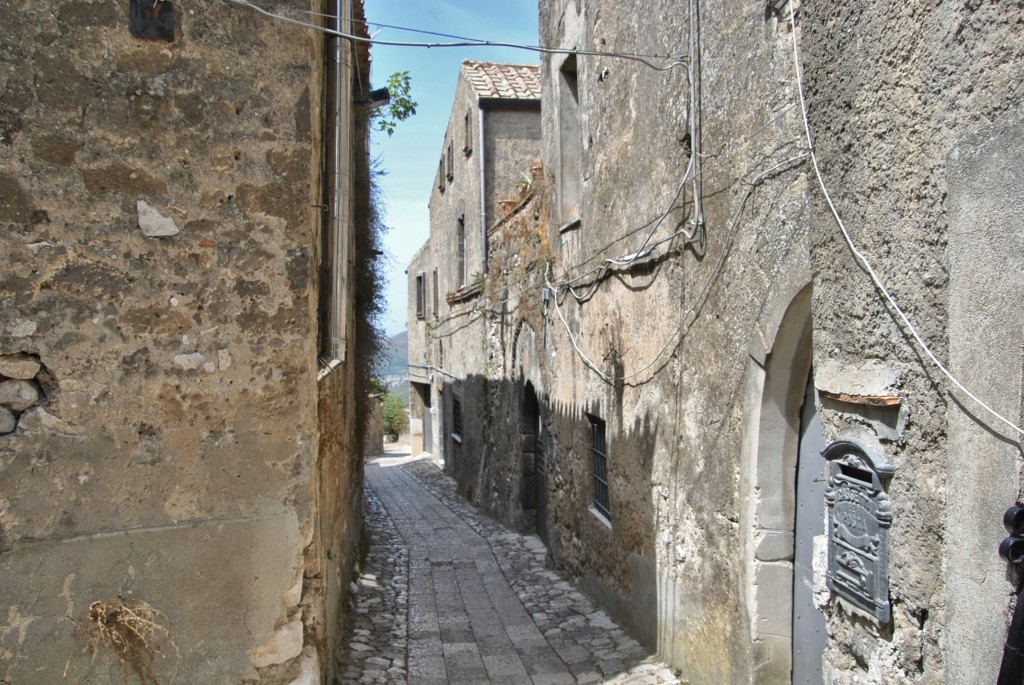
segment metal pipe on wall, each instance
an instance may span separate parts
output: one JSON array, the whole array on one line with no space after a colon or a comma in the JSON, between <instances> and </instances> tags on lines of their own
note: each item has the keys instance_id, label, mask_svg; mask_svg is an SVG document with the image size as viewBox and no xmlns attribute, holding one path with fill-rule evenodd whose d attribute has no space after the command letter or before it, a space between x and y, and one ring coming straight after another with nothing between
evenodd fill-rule
<instances>
[{"instance_id":1,"label":"metal pipe on wall","mask_svg":"<svg viewBox=\"0 0 1024 685\"><path fill-rule=\"evenodd\" d=\"M690 110L690 143L693 169L692 184L694 208L693 228L692 235L697 239L703 251L705 222L702 204L702 161L700 135L701 137L701 115L700 108L701 94L699 12L699 0L689 0L689 50L690 62L688 66L690 90L689 98Z\"/></svg>"},{"instance_id":2,"label":"metal pipe on wall","mask_svg":"<svg viewBox=\"0 0 1024 685\"><path fill-rule=\"evenodd\" d=\"M482 251L482 273L487 273L488 269L488 251L486 201L486 184L484 134L484 108L478 105L478 137L479 141L477 153L480 161L479 165L480 171L480 202Z\"/></svg>"},{"instance_id":3,"label":"metal pipe on wall","mask_svg":"<svg viewBox=\"0 0 1024 685\"><path fill-rule=\"evenodd\" d=\"M349 235L346 230L349 220L348 202L352 196L345 184L349 179L349 132L351 113L347 117L345 104L351 101L346 84L348 73L345 67L345 39L336 34L331 40L333 53L327 61L327 72L325 80L328 89L327 104L326 146L330 149L331 158L327 182L329 197L327 197L329 241L327 251L330 262L329 275L331 296L326 312L330 342L329 358L321 363L318 381L322 381L341 365L346 357L349 335L347 321L349 306L347 294L349 245ZM346 21L351 15L351 0L335 0L333 16L329 17L332 29L339 33L347 33Z\"/></svg>"},{"instance_id":4,"label":"metal pipe on wall","mask_svg":"<svg viewBox=\"0 0 1024 685\"><path fill-rule=\"evenodd\" d=\"M333 177L331 205L332 279L331 320L331 353L333 358L344 359L345 350L341 332L340 267L342 254L341 241L341 200L342 144L341 140L342 126L341 116L343 49L341 36L334 36L333 83L334 87L332 109L333 127L332 146L333 158L332 173ZM340 33L343 31L343 0L336 0L335 30Z\"/></svg>"},{"instance_id":5,"label":"metal pipe on wall","mask_svg":"<svg viewBox=\"0 0 1024 685\"><path fill-rule=\"evenodd\" d=\"M344 39L336 35L333 39L333 58L330 63L331 73L329 77L333 90L330 101L332 166L331 195L329 206L329 219L331 235L331 290L330 323L331 357L345 361L347 349L346 322L348 311L346 292L348 252L348 243L344 225L347 217L345 203L349 195L346 191L345 182L347 178L347 127L349 123L344 115L345 94ZM346 32L345 20L349 13L351 0L335 0L334 29L341 34Z\"/></svg>"}]
</instances>

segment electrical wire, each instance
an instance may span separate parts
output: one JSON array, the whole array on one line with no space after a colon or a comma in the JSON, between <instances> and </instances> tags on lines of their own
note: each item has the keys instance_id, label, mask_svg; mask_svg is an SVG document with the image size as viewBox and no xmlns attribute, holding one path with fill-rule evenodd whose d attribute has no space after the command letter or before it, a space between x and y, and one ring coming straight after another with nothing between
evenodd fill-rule
<instances>
[{"instance_id":1,"label":"electrical wire","mask_svg":"<svg viewBox=\"0 0 1024 685\"><path fill-rule=\"evenodd\" d=\"M624 382L640 376L663 361L665 353L675 345L696 320L696 315L703 307L730 251L739 227L739 219L746 204L754 190L770 177L789 170L806 159L809 155L805 152L781 161L760 172L752 180L743 182L746 189L732 216L726 223L728 233L717 262L710 272L693 303L680 318L680 324L664 344L648 363L628 375L612 376L604 372L584 352L572 332L567 320L562 312L558 292L567 289L565 283L552 283L550 276L550 264L545 264L545 285L552 291L556 314L564 326L571 345L587 367L608 383ZM476 306L468 310L451 315L431 325L431 337L435 339L448 337L479 319L485 313ZM470 320L451 330L442 332L437 329L462 316L473 316ZM532 276L539 265L530 268L513 282L502 287L506 290ZM503 304L535 287L531 285L514 294L506 293L505 298L497 304ZM648 250L648 254L657 246L674 238L674 234L653 243Z\"/></svg>"},{"instance_id":2,"label":"electrical wire","mask_svg":"<svg viewBox=\"0 0 1024 685\"><path fill-rule=\"evenodd\" d=\"M349 20L369 27L378 27L384 29L390 29L423 35L427 35L446 38L463 41L484 42L483 39L478 39L471 37L389 24L363 19L353 18ZM334 14L319 12L293 7L284 7L279 11L323 18L335 18ZM655 55L643 55L652 58L657 58L662 57Z\"/></svg>"},{"instance_id":3,"label":"electrical wire","mask_svg":"<svg viewBox=\"0 0 1024 685\"><path fill-rule=\"evenodd\" d=\"M794 168L809 156L806 152L780 162L761 172L753 180L746 182L747 188L732 217L726 225L729 232L718 261L709 274L693 303L680 319L680 324L666 342L647 364L632 373L616 377L605 373L582 351L561 311L557 295L553 296L556 313L561 321L572 346L586 366L609 384L628 381L638 377L660 363L666 352L674 347L682 338L695 321L710 293L712 284L716 281L730 252L735 236L738 231L740 215L754 189L770 177ZM549 289L555 287L548 278L549 271L544 274Z\"/></svg>"},{"instance_id":4,"label":"electrical wire","mask_svg":"<svg viewBox=\"0 0 1024 685\"><path fill-rule=\"evenodd\" d=\"M481 40L470 37L401 26L382 23L365 19L352 18L350 21L368 26L390 29L424 35L429 35L463 41L469 41L478 42ZM283 7L280 11L308 16L333 19L337 16L334 14L312 11L296 7Z\"/></svg>"},{"instance_id":5,"label":"electrical wire","mask_svg":"<svg viewBox=\"0 0 1024 685\"><path fill-rule=\"evenodd\" d=\"M427 30L388 24L378 22L369 20L354 20L369 26L378 27L384 29L389 29L417 34L439 37L462 41L483 42L484 39L478 39L470 37ZM662 56L644 55L650 58L659 58Z\"/></svg>"},{"instance_id":6,"label":"electrical wire","mask_svg":"<svg viewBox=\"0 0 1024 685\"><path fill-rule=\"evenodd\" d=\"M312 29L325 34L367 44L397 47L436 48L497 47L522 50L543 54L553 54L618 58L638 62L656 71L669 71L679 66L685 66L688 61L687 56L650 56L642 54L580 49L556 48L480 39L458 40L451 42L421 42L391 41L356 35L313 24L272 12L247 0L221 0L228 3L246 7L264 16L302 27ZM657 64L651 59L663 60L667 63Z\"/></svg>"},{"instance_id":7,"label":"electrical wire","mask_svg":"<svg viewBox=\"0 0 1024 685\"><path fill-rule=\"evenodd\" d=\"M957 388L992 416L1024 437L1024 429L1003 416L983 401L962 384L937 357L889 292L865 256L855 245L831 197L824 180L815 153L804 92L796 33L795 14L792 1L789 8L792 31L793 54L799 100L810 157L817 181L829 208L849 248L856 259L866 271L876 288L900 319L921 350L941 373Z\"/></svg>"},{"instance_id":8,"label":"electrical wire","mask_svg":"<svg viewBox=\"0 0 1024 685\"><path fill-rule=\"evenodd\" d=\"M775 114L771 119L736 143L723 144L716 153L696 153L707 160L704 164L713 165L729 158L738 151L740 147L752 139L788 113L797 107L798 102L794 101ZM638 232L650 226L657 218L631 229L617 232L619 236L603 246L592 251L587 257L577 261L574 265L565 268L565 272L571 272L596 259L603 253L615 245L629 238ZM664 194L657 200L639 212L643 214L655 207L671 194L673 198L677 197L677 190L670 190ZM574 282L584 279L587 275L598 272L601 267L596 267L578 276L568 280ZM674 208L670 206L669 211Z\"/></svg>"},{"instance_id":9,"label":"electrical wire","mask_svg":"<svg viewBox=\"0 0 1024 685\"><path fill-rule=\"evenodd\" d=\"M712 283L723 265L736 232L739 216L754 188L774 174L787 170L789 166L802 161L807 157L806 152L784 160L761 172L751 180L742 182L748 189L741 199L733 216L726 225L729 230L723 251L692 307L684 315L674 334L648 364L628 376L620 378L608 376L587 358L567 327L572 344L590 368L610 382L630 379L641 374L656 365L667 350L674 344L686 325L686 319L703 305ZM684 229L671 234L653 243L649 242L660 224L675 208L682 190L685 189L692 166L688 166L680 183L675 189L669 206L656 218L630 230L598 250L589 257L568 268L570 271L591 261L599 254L621 241L654 224L654 228L645 239L639 250L623 257L606 259L602 265L570 280L551 283L548 269L544 281L556 300L556 311L566 327L567 323L561 315L558 292L569 290L569 284L580 284L580 280L591 274L607 271L606 264L616 264L629 265L645 257L651 256L654 249L683 233L692 238L692 234ZM504 297L495 304L503 305L535 288L535 283L517 291L510 292L515 286L532 277L541 264L526 268L525 272L508 284L503 284ZM476 318L484 314L477 306L467 311L445 317L432 324L434 338L447 337L466 326L462 325L455 329L444 332L437 330L454 319L471 314ZM779 112L770 120L731 148L729 154L733 153L738 147L796 107L795 101ZM585 296L572 292L579 303L589 299L599 286L604 273L590 282L593 291ZM793 145L788 143L779 147L777 151ZM718 157L709 161L713 163L725 158Z\"/></svg>"},{"instance_id":10,"label":"electrical wire","mask_svg":"<svg viewBox=\"0 0 1024 685\"><path fill-rule=\"evenodd\" d=\"M610 384L614 384L615 380L613 377L603 371L592 361L588 357L579 346L564 315L562 314L557 295L557 294L551 298L555 305L555 310L565 329L569 340L575 351L584 364L600 377L601 379ZM553 289L554 285L549 281L550 265L548 265L545 274L545 281L549 289Z\"/></svg>"},{"instance_id":11,"label":"electrical wire","mask_svg":"<svg viewBox=\"0 0 1024 685\"><path fill-rule=\"evenodd\" d=\"M684 192L691 175L694 164L694 158L691 154L690 162L667 208L654 220L642 226L638 231L647 226L654 225L640 245L633 252L618 258L607 258L597 267L577 277L559 284L567 289L577 301L583 301L590 298L604 275L610 268L629 266L637 261L650 255L652 250L657 246L680 235L684 236L687 244L693 241L697 232L701 230L701 226L695 225L693 232L681 228L667 238L650 247L647 246L664 221L676 207L679 199ZM598 274L590 281L593 287L586 296L579 295L573 286L592 274Z\"/></svg>"},{"instance_id":12,"label":"electrical wire","mask_svg":"<svg viewBox=\"0 0 1024 685\"><path fill-rule=\"evenodd\" d=\"M615 245L629 238L665 217L677 208L675 204L680 194L678 190L686 185L686 174L676 188L667 192L659 199L649 205L639 213L645 213L663 202L671 194L672 199L667 210L653 219L631 229L618 231L619 236L593 252L585 258L566 268L565 272L571 272L595 260L603 253ZM778 112L762 126L735 143L722 146L717 153L702 155L707 158L706 164L713 165L736 153L741 146L797 107L798 103L794 101ZM527 268L523 274L510 283L504 284L502 288L508 290L531 277L541 264ZM568 283L579 284L590 274L597 273L602 269L598 266L570 279L560 281L557 285L562 286ZM680 234L676 232L651 244L641 257L650 255L650 251ZM521 297L533 285L508 295L497 304L505 304L515 297ZM636 250L621 258L611 259L612 262L625 260L641 250ZM792 141L780 147L780 149L792 145ZM771 173L777 167L773 167L765 173ZM442 323L447 319L441 319Z\"/></svg>"},{"instance_id":13,"label":"electrical wire","mask_svg":"<svg viewBox=\"0 0 1024 685\"><path fill-rule=\"evenodd\" d=\"M786 106L764 124L743 138L736 142L725 142L719 148L718 152L712 153L698 153L700 157L707 159L709 164L713 164L731 155L739 148L751 140L792 110L797 107L799 102L795 101Z\"/></svg>"}]
</instances>

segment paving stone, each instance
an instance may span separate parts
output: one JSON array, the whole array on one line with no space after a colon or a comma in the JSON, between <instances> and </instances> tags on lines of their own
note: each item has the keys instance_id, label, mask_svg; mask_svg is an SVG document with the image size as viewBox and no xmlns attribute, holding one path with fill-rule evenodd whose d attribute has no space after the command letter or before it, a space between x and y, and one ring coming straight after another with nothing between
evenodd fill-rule
<instances>
[{"instance_id":1,"label":"paving stone","mask_svg":"<svg viewBox=\"0 0 1024 685\"><path fill-rule=\"evenodd\" d=\"M519 535L486 517L456 494L453 482L428 460L390 453L369 461L366 468L365 527L371 545L350 597L350 625L339 667L340 683L438 685L444 683L514 685L570 685L580 683L604 683L622 685L672 684L680 682L559 573L545 566L548 552L537 536Z\"/></svg>"}]
</instances>

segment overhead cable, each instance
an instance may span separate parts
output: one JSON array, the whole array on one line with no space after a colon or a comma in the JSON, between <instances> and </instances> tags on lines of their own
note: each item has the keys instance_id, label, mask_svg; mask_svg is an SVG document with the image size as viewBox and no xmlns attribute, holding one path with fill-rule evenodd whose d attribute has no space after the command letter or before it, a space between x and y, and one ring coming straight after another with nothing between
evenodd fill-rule
<instances>
[{"instance_id":1,"label":"overhead cable","mask_svg":"<svg viewBox=\"0 0 1024 685\"><path fill-rule=\"evenodd\" d=\"M557 293L553 297L556 313L561 321L572 346L585 365L605 381L612 384L631 380L640 376L652 368L668 359L664 354L676 346L693 323L711 292L711 287L720 273L731 250L734 238L738 230L740 216L747 202L754 190L769 178L798 167L808 156L805 152L782 161L763 171L745 184L747 188L732 217L726 224L728 233L718 260L705 280L700 291L689 308L681 315L679 324L665 343L647 364L629 374L621 376L612 376L601 370L581 349L559 305ZM549 288L557 287L549 281L547 271L544 276Z\"/></svg>"},{"instance_id":2,"label":"overhead cable","mask_svg":"<svg viewBox=\"0 0 1024 685\"><path fill-rule=\"evenodd\" d=\"M528 51L543 54L554 54L619 58L637 62L657 71L668 71L687 64L687 57L682 55L674 56L648 55L608 51L567 48L555 48L481 39L457 40L450 42L420 42L392 41L356 35L307 22L270 11L248 0L221 0L229 3L246 7L264 16L295 25L361 43L397 47L440 48L498 47ZM658 64L651 60L664 60L663 64Z\"/></svg>"},{"instance_id":3,"label":"overhead cable","mask_svg":"<svg viewBox=\"0 0 1024 685\"><path fill-rule=\"evenodd\" d=\"M1024 435L1024 429L1014 423L992 408L973 393L956 378L937 357L887 289L865 256L855 245L830 195L822 175L815 152L804 92L796 33L795 14L792 1L789 6L792 29L793 53L799 99L810 157L817 181L829 208L849 248L856 259L866 271L876 288L897 315L920 348L937 369L957 388L992 416L1019 434Z\"/></svg>"}]
</instances>

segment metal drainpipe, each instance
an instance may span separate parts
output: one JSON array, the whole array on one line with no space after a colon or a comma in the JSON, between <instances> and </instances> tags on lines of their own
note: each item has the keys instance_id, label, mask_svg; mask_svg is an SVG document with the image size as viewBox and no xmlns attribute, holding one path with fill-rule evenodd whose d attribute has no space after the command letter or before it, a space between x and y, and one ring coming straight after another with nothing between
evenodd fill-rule
<instances>
[{"instance_id":1,"label":"metal drainpipe","mask_svg":"<svg viewBox=\"0 0 1024 685\"><path fill-rule=\"evenodd\" d=\"M699 240L702 245L704 241L703 234L705 221L702 204L702 160L700 152L700 137L701 133L700 116L700 52L699 29L699 0L689 0L689 45L690 61L689 70L690 92L690 125L691 147L693 158L693 173L692 186L694 198L693 236L700 236Z\"/></svg>"},{"instance_id":2,"label":"metal drainpipe","mask_svg":"<svg viewBox=\"0 0 1024 685\"><path fill-rule=\"evenodd\" d=\"M345 360L345 349L341 331L343 313L341 283L342 260L346 250L342 249L341 205L342 199L342 146L343 136L342 105L343 39L339 36L334 36L334 45L333 79L334 87L332 111L334 129L333 146L333 184L331 204L332 258L332 289L331 342L332 356L336 359ZM343 4L346 0L336 0L335 30L343 33Z\"/></svg>"},{"instance_id":3,"label":"metal drainpipe","mask_svg":"<svg viewBox=\"0 0 1024 685\"><path fill-rule=\"evenodd\" d=\"M478 154L480 161L480 185L482 254L483 263L482 273L488 273L488 249L486 205L486 194L484 132L484 109L478 105L478 127L479 149Z\"/></svg>"},{"instance_id":4,"label":"metal drainpipe","mask_svg":"<svg viewBox=\"0 0 1024 685\"><path fill-rule=\"evenodd\" d=\"M330 318L331 358L322 362L316 379L321 382L342 364L346 354L346 341L342 335L343 318L348 310L343 299L342 277L348 252L342 242L343 234L341 204L343 200L343 125L342 116L343 94L344 39L339 36L333 36L334 57L328 64L327 82L333 85L333 93L329 103L329 129L332 133L330 142L333 154L331 173L328 222L331 233L331 291ZM334 29L340 33L344 31L344 10L351 0L336 0L334 22Z\"/></svg>"}]
</instances>

